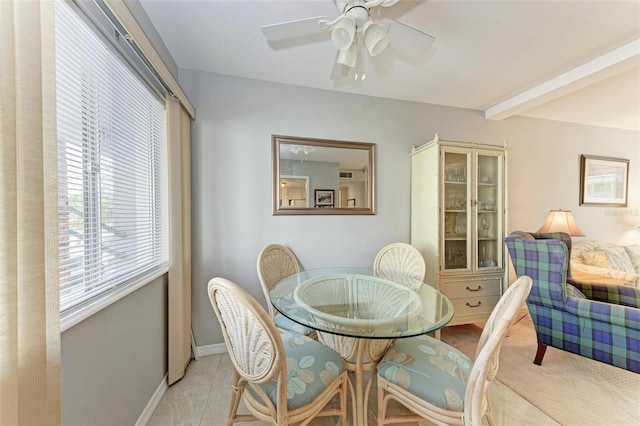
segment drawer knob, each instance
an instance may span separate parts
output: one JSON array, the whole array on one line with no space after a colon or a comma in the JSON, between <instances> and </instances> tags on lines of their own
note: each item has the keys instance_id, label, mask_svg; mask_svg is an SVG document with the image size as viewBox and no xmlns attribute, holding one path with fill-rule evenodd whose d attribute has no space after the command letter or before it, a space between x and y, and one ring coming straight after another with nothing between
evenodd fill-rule
<instances>
[{"instance_id":1,"label":"drawer knob","mask_svg":"<svg viewBox=\"0 0 640 426\"><path fill-rule=\"evenodd\" d=\"M481 301L478 301L478 303L474 305L472 305L468 302L466 302L466 306L469 307L473 308L478 307L481 305Z\"/></svg>"},{"instance_id":2,"label":"drawer knob","mask_svg":"<svg viewBox=\"0 0 640 426\"><path fill-rule=\"evenodd\" d=\"M475 292L482 290L482 286L480 285L478 285L478 287L474 289L473 289L468 286L467 285L466 290L470 291Z\"/></svg>"}]
</instances>

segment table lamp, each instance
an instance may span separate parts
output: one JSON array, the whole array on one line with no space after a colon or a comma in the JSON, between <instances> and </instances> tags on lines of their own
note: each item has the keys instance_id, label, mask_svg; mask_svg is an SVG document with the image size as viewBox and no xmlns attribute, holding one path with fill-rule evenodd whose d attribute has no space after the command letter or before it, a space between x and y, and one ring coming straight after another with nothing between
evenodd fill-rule
<instances>
[{"instance_id":1,"label":"table lamp","mask_svg":"<svg viewBox=\"0 0 640 426\"><path fill-rule=\"evenodd\" d=\"M537 232L540 233L564 232L572 236L578 236L582 237L585 236L584 232L578 227L571 211L559 209L561 210L550 210L550 211L544 223Z\"/></svg>"}]
</instances>

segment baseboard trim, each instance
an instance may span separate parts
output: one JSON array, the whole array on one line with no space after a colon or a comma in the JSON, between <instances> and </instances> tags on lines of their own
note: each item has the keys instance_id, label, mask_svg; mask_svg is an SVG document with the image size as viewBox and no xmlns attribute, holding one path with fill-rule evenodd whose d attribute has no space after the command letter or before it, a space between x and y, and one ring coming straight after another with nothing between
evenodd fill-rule
<instances>
[{"instance_id":1,"label":"baseboard trim","mask_svg":"<svg viewBox=\"0 0 640 426\"><path fill-rule=\"evenodd\" d=\"M201 346L196 347L197 357L204 356L219 354L227 353L227 349L225 343L216 344Z\"/></svg>"},{"instance_id":2,"label":"baseboard trim","mask_svg":"<svg viewBox=\"0 0 640 426\"><path fill-rule=\"evenodd\" d=\"M166 392L168 388L168 373L163 378L161 382L135 424L135 426L143 426L147 425L153 414L155 410L159 404L163 396Z\"/></svg>"}]
</instances>

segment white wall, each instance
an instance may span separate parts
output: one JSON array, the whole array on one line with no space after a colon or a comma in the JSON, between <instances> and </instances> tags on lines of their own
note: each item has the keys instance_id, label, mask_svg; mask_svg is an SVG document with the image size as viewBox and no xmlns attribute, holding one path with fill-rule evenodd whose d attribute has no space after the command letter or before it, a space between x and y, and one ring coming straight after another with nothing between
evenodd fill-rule
<instances>
[{"instance_id":1,"label":"white wall","mask_svg":"<svg viewBox=\"0 0 640 426\"><path fill-rule=\"evenodd\" d=\"M509 153L509 165L510 229L536 230L541 225L550 209L572 210L577 223L587 236L576 240L601 240L624 242L632 238L639 243L640 233L635 232L640 223L640 133L541 120L515 118L504 122L504 126L510 133L523 135L511 145L513 149ZM629 208L584 206L579 206L580 154L607 156L630 159L629 178Z\"/></svg>"},{"instance_id":2,"label":"white wall","mask_svg":"<svg viewBox=\"0 0 640 426\"><path fill-rule=\"evenodd\" d=\"M510 229L536 230L543 222L549 209L572 209L579 224L590 238L616 241L624 238L630 220L640 226L640 169L640 133L524 118L514 118L499 122L484 120L482 112L318 90L185 70L180 70L180 83L197 110L197 119L192 125L193 195L193 331L198 346L224 342L206 293L208 279L221 275L240 284L266 306L256 271L257 256L262 247L273 242L284 243L293 249L306 269L331 266L370 266L379 248L393 241L410 241L410 147L426 143L436 132L443 139L509 144ZM376 216L272 216L271 134L376 143ZM578 206L580 153L631 158L630 209L612 209L624 215L611 216L610 209Z\"/></svg>"}]
</instances>

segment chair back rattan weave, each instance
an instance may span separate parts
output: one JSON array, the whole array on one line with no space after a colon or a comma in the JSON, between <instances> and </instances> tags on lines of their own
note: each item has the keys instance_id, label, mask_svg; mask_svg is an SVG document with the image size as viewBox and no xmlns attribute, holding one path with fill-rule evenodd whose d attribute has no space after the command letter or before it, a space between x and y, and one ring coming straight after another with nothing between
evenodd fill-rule
<instances>
[{"instance_id":1,"label":"chair back rattan weave","mask_svg":"<svg viewBox=\"0 0 640 426\"><path fill-rule=\"evenodd\" d=\"M293 252L285 246L280 244L269 244L261 250L258 257L257 264L257 270L259 279L267 302L270 300L269 293L274 284L283 278L300 272L301 268L297 258ZM275 313L273 306L269 303L267 303L270 315L273 317Z\"/></svg>"},{"instance_id":2,"label":"chair back rattan weave","mask_svg":"<svg viewBox=\"0 0 640 426\"><path fill-rule=\"evenodd\" d=\"M385 277L387 273L391 276L404 275L422 282L426 273L426 264L420 251L411 245L406 243L393 243L384 247L378 252L374 261L374 269Z\"/></svg>"},{"instance_id":3,"label":"chair back rattan weave","mask_svg":"<svg viewBox=\"0 0 640 426\"><path fill-rule=\"evenodd\" d=\"M231 359L239 374L248 382L263 383L272 379L279 368L284 366L284 362L281 357L284 351L278 330L268 315L255 299L244 290L230 281L223 278L215 278L210 281L208 289L211 302L222 327L222 331Z\"/></svg>"}]
</instances>

